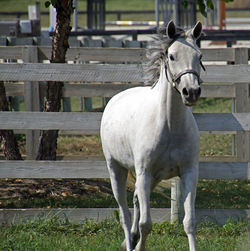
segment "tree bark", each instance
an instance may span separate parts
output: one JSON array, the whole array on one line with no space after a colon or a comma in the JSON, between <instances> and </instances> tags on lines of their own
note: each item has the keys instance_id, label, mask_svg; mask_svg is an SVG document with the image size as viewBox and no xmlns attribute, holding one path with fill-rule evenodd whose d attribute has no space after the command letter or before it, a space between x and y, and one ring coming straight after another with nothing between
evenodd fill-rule
<instances>
[{"instance_id":1,"label":"tree bark","mask_svg":"<svg viewBox=\"0 0 250 251\"><path fill-rule=\"evenodd\" d=\"M3 150L4 155L7 160L22 160L22 159L18 146L17 141L14 134L13 130L0 130L0 142L2 142ZM9 105L6 95L4 83L3 81L0 81L0 111L9 111Z\"/></svg>"},{"instance_id":2,"label":"tree bark","mask_svg":"<svg viewBox=\"0 0 250 251\"><path fill-rule=\"evenodd\" d=\"M70 22L71 15L73 11L73 0L61 0L57 1L55 7L57 11L57 20L55 30L53 37L52 50L51 58L50 63L65 63L65 58L67 50L69 47L68 40L71 29ZM58 135L58 130L51 130L47 131L42 131L40 138L38 154L36 160L56 160L57 139ZM57 82L49 81L47 85L46 97L45 98L44 111L49 112L59 112L61 107L62 92L63 82Z\"/></svg>"}]
</instances>

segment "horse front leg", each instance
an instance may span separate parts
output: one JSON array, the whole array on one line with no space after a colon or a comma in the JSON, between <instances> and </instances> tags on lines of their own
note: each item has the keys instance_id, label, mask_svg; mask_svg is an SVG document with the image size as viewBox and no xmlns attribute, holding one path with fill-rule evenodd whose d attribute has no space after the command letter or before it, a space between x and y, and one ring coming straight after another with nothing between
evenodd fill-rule
<instances>
[{"instance_id":1,"label":"horse front leg","mask_svg":"<svg viewBox=\"0 0 250 251\"><path fill-rule=\"evenodd\" d=\"M120 216L120 221L122 225L124 232L125 236L125 240L121 247L122 250L127 251L132 251L133 249L131 239L131 219L129 210L127 202L126 181L127 181L128 170L119 165L116 161L112 160L108 160L110 161L107 161L107 165L110 175L111 182L113 193L117 202L119 206Z\"/></svg>"},{"instance_id":2,"label":"horse front leg","mask_svg":"<svg viewBox=\"0 0 250 251\"><path fill-rule=\"evenodd\" d=\"M185 174L184 172L181 177L183 194L184 208L185 214L183 222L184 226L184 229L187 235L189 243L189 250L192 251L196 251L195 226L195 204L196 190L198 179L198 165L197 165L193 168L192 168L185 170Z\"/></svg>"},{"instance_id":3,"label":"horse front leg","mask_svg":"<svg viewBox=\"0 0 250 251\"><path fill-rule=\"evenodd\" d=\"M138 226L139 234L139 240L136 246L135 250L138 251L144 251L145 249L146 239L148 235L152 228L152 223L150 213L150 202L151 182L151 174L149 173L144 173L146 172L136 176L136 193L138 197L139 203L139 208L140 210L137 209L137 215L135 216L139 217L139 222ZM140 215L138 215L138 212L140 212Z\"/></svg>"},{"instance_id":4,"label":"horse front leg","mask_svg":"<svg viewBox=\"0 0 250 251\"><path fill-rule=\"evenodd\" d=\"M132 245L134 249L135 248L137 244L140 237L139 227L140 213L139 202L137 192L137 190L135 190L133 200L134 207L133 222L131 230ZM153 190L156 185L157 185L159 181L157 180L153 180L152 178L151 187L151 191ZM125 245L125 241L124 240L123 246Z\"/></svg>"},{"instance_id":5,"label":"horse front leg","mask_svg":"<svg viewBox=\"0 0 250 251\"><path fill-rule=\"evenodd\" d=\"M140 211L139 207L138 198L136 191L135 190L133 199L134 209L133 218L133 222L131 230L131 236L132 244L133 250L137 244L139 237L140 237L138 224L139 224ZM126 250L126 239L125 239L122 244L123 251L124 250Z\"/></svg>"}]
</instances>

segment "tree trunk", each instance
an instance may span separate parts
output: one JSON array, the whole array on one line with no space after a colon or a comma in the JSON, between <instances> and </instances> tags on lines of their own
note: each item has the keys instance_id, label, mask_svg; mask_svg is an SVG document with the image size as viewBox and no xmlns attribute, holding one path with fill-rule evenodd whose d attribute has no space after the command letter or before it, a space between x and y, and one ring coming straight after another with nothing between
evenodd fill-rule
<instances>
[{"instance_id":1,"label":"tree trunk","mask_svg":"<svg viewBox=\"0 0 250 251\"><path fill-rule=\"evenodd\" d=\"M69 47L68 40L71 29L70 22L71 14L73 11L73 5L72 0L61 0L57 1L55 7L57 11L57 19L55 31L53 38L51 59L50 62L53 63L65 63L66 52ZM51 130L47 131L42 131L40 138L38 154L36 160L56 160L56 152L57 144L58 130ZM47 87L44 108L44 112L59 112L61 107L62 92L63 82L57 82L49 81Z\"/></svg>"},{"instance_id":2,"label":"tree trunk","mask_svg":"<svg viewBox=\"0 0 250 251\"><path fill-rule=\"evenodd\" d=\"M7 160L22 160L21 154L20 154L16 138L15 137L13 130L0 130L0 142L2 142L3 148L3 152ZM9 105L6 96L5 88L4 83L3 81L0 81L0 111L9 111Z\"/></svg>"}]
</instances>

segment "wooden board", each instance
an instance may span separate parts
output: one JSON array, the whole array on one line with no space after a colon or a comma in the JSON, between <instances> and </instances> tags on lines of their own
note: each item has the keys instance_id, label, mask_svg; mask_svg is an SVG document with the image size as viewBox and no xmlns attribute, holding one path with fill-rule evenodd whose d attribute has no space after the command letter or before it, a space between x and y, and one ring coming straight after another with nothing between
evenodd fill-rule
<instances>
[{"instance_id":1,"label":"wooden board","mask_svg":"<svg viewBox=\"0 0 250 251\"><path fill-rule=\"evenodd\" d=\"M24 46L20 47L22 46L0 46L0 58L3 59L17 59L15 60L20 59L24 58L23 57L23 50Z\"/></svg>"},{"instance_id":2,"label":"wooden board","mask_svg":"<svg viewBox=\"0 0 250 251\"><path fill-rule=\"evenodd\" d=\"M102 114L103 113L85 112L19 112L0 112L0 129L23 129L32 130L36 129L43 130L53 130L57 129L62 130L81 130L87 132L94 132L95 134L99 131ZM200 131L226 131L227 133L231 132L240 131L250 131L250 113L195 113L194 116L197 122Z\"/></svg>"},{"instance_id":3,"label":"wooden board","mask_svg":"<svg viewBox=\"0 0 250 251\"><path fill-rule=\"evenodd\" d=\"M249 81L250 70L250 66L246 65L209 65L207 66L206 67L206 72L202 71L201 73L201 77L204 81L205 82L216 82L223 83L221 82L234 83L244 83Z\"/></svg>"},{"instance_id":4,"label":"wooden board","mask_svg":"<svg viewBox=\"0 0 250 251\"><path fill-rule=\"evenodd\" d=\"M24 88L25 110L28 111L40 111L40 97L39 86L39 82L31 82L29 81L24 83ZM38 151L40 133L38 130L34 131L30 130L26 132L26 151L27 159L35 159ZM38 61L38 56L37 47L32 47L28 46L30 47L24 47L23 54L23 61L26 62L30 62L37 63Z\"/></svg>"},{"instance_id":5,"label":"wooden board","mask_svg":"<svg viewBox=\"0 0 250 251\"><path fill-rule=\"evenodd\" d=\"M31 161L0 161L0 177L3 178L109 178L108 170L107 170L105 160L90 160L68 161ZM250 179L250 162L200 162L199 177L201 179L241 179L243 180Z\"/></svg>"},{"instance_id":6,"label":"wooden board","mask_svg":"<svg viewBox=\"0 0 250 251\"><path fill-rule=\"evenodd\" d=\"M41 219L55 216L68 221L75 224L82 224L86 222L86 219L91 219L95 221L100 222L106 219L110 219L114 218L114 212L119 210L116 208L69 208L51 209L42 208L38 209L0 209L0 225L9 225L36 219ZM220 225L224 224L232 219L237 221L242 220L249 221L250 217L250 209L196 209L196 222L198 223L205 222L209 221ZM151 208L151 215L153 223L170 222L170 208ZM131 213L133 213L133 209L130 209Z\"/></svg>"},{"instance_id":7,"label":"wooden board","mask_svg":"<svg viewBox=\"0 0 250 251\"><path fill-rule=\"evenodd\" d=\"M201 85L201 97L214 98L235 98L235 86L230 84L226 85L222 85L218 83L216 84L205 84ZM199 106L199 103L198 104Z\"/></svg>"},{"instance_id":8,"label":"wooden board","mask_svg":"<svg viewBox=\"0 0 250 251\"><path fill-rule=\"evenodd\" d=\"M135 83L128 84L124 83L118 84L107 83L103 83L101 84L73 84L65 85L63 91L63 95L66 97L76 96L83 97L111 97L120 92L127 89L140 86L143 86L143 84Z\"/></svg>"},{"instance_id":9,"label":"wooden board","mask_svg":"<svg viewBox=\"0 0 250 251\"><path fill-rule=\"evenodd\" d=\"M6 82L4 83L6 92L6 96L24 96L24 84L22 83L14 84L16 83L8 83Z\"/></svg>"},{"instance_id":10,"label":"wooden board","mask_svg":"<svg viewBox=\"0 0 250 251\"><path fill-rule=\"evenodd\" d=\"M67 60L95 61L108 62L145 62L146 58L146 49L140 48L84 48L70 47L67 53ZM202 49L203 59L205 61L234 61L234 48L224 48L222 49ZM45 59L49 58L51 52L51 48L39 47L39 51L41 52L41 58Z\"/></svg>"},{"instance_id":11,"label":"wooden board","mask_svg":"<svg viewBox=\"0 0 250 251\"><path fill-rule=\"evenodd\" d=\"M245 83L239 83L235 84L235 91L236 95L235 104L235 112L240 113L245 112L243 113L249 112L249 82ZM250 154L249 150L250 150L249 146L250 144L249 132L237 132L236 138L236 152L237 160L240 161L249 161L250 159ZM235 64L243 64L248 65L248 57L249 57L247 48L236 48L235 51Z\"/></svg>"},{"instance_id":12,"label":"wooden board","mask_svg":"<svg viewBox=\"0 0 250 251\"><path fill-rule=\"evenodd\" d=\"M202 179L224 179L228 180L237 179L250 179L250 162L200 162L199 174L199 178Z\"/></svg>"},{"instance_id":13,"label":"wooden board","mask_svg":"<svg viewBox=\"0 0 250 251\"><path fill-rule=\"evenodd\" d=\"M114 64L110 65L108 64L104 65L100 64L58 64L27 63L19 64L12 63L10 64L0 64L0 81L66 81L79 82L83 81L90 82L143 82L143 72L142 65L138 64ZM206 82L244 83L249 81L250 71L250 66L246 65L210 65L206 67L206 72L201 72L201 78Z\"/></svg>"},{"instance_id":14,"label":"wooden board","mask_svg":"<svg viewBox=\"0 0 250 251\"><path fill-rule=\"evenodd\" d=\"M52 64L32 63L28 63L18 64L13 63L9 64L0 64L0 80L9 81L73 81L77 82L81 81L92 82L92 81L99 82L143 82L143 73L141 65L123 65L115 64L111 65L91 64L62 64L56 63Z\"/></svg>"},{"instance_id":15,"label":"wooden board","mask_svg":"<svg viewBox=\"0 0 250 251\"><path fill-rule=\"evenodd\" d=\"M250 129L250 113L201 113L197 113L195 114L194 115L196 120L200 131L225 131L229 132L238 131L249 131Z\"/></svg>"},{"instance_id":16,"label":"wooden board","mask_svg":"<svg viewBox=\"0 0 250 251\"><path fill-rule=\"evenodd\" d=\"M120 92L124 90L138 86L143 86L143 84L135 83L128 84L124 83L120 84L105 83L99 84L69 84L65 83L63 89L63 97L70 97L74 96L79 97L111 97ZM229 98L235 98L235 85L207 84L202 85L202 90L201 97ZM24 96L24 88L22 83L18 84L12 83L5 83L5 85L7 96ZM40 82L40 92L42 96L45 96L46 88L46 84Z\"/></svg>"},{"instance_id":17,"label":"wooden board","mask_svg":"<svg viewBox=\"0 0 250 251\"><path fill-rule=\"evenodd\" d=\"M234 61L234 56L235 52L234 48L215 48L211 49L201 49L202 55L203 53L202 61L214 61L212 62L219 61Z\"/></svg>"},{"instance_id":18,"label":"wooden board","mask_svg":"<svg viewBox=\"0 0 250 251\"><path fill-rule=\"evenodd\" d=\"M111 84L107 83L99 84L69 84L65 83L63 90L63 96L66 97L78 96L91 97L110 97L124 90L138 86L143 86L143 84L124 84L126 83L120 84ZM220 97L231 98L235 97L235 89L233 85L227 85L212 84L208 85L202 85L202 92L201 97L215 97L219 98ZM18 84L12 83L5 83L6 92L8 96L24 96L23 83ZM46 88L46 84L40 84L40 88L42 96L46 95L45 94Z\"/></svg>"},{"instance_id":19,"label":"wooden board","mask_svg":"<svg viewBox=\"0 0 250 251\"><path fill-rule=\"evenodd\" d=\"M146 58L146 50L143 48L98 48L70 47L67 52L66 60L70 60L77 61L75 60L86 61L90 61L113 62L145 62ZM222 48L217 49L201 49L203 56L203 61L234 61L234 48ZM17 59L22 59L24 46L0 46L0 58ZM38 52L39 60L49 60L51 55L52 46L38 46Z\"/></svg>"},{"instance_id":20,"label":"wooden board","mask_svg":"<svg viewBox=\"0 0 250 251\"><path fill-rule=\"evenodd\" d=\"M73 61L80 61L87 62L91 61L108 62L142 62L146 60L145 51L145 49L139 48L103 48L93 48L74 47L70 47L67 52L66 56L66 60ZM38 47L39 59L42 60L46 60L50 59L51 49L51 47L39 46Z\"/></svg>"},{"instance_id":21,"label":"wooden board","mask_svg":"<svg viewBox=\"0 0 250 251\"><path fill-rule=\"evenodd\" d=\"M30 130L34 129L45 130L52 130L56 129L63 130L80 130L92 132L99 131L101 118L103 113L97 113L83 112L85 113L77 112L0 112L0 129L26 129Z\"/></svg>"},{"instance_id":22,"label":"wooden board","mask_svg":"<svg viewBox=\"0 0 250 251\"><path fill-rule=\"evenodd\" d=\"M0 161L0 177L5 176L11 177L28 178L110 178L104 161L98 160L71 161L31 161Z\"/></svg>"}]
</instances>

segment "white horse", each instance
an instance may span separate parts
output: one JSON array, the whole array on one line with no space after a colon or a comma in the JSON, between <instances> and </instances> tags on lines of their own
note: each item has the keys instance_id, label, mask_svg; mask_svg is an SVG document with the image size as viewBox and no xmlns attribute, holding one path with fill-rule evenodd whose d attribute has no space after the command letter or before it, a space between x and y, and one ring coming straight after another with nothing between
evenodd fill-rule
<instances>
[{"instance_id":1,"label":"white horse","mask_svg":"<svg viewBox=\"0 0 250 251\"><path fill-rule=\"evenodd\" d=\"M148 52L149 63L147 69L147 82L154 86L135 87L122 92L113 97L108 104L103 115L101 125L101 137L103 149L110 175L113 192L119 206L121 222L125 233L125 239L122 245L123 250L129 251L133 250L140 251L145 250L146 239L152 227L150 212L150 192L162 179L168 179L176 176L180 177L183 190L185 217L183 222L185 231L188 237L190 251L196 251L195 230L195 206L196 188L198 177L199 153L199 133L197 125L189 106L195 105L201 93L200 84L200 75L201 53L196 44L203 27L199 21L192 30L185 31L175 26L172 20L166 28L159 30L154 42ZM126 195L126 182L129 169L136 174L136 180L134 196L134 214L132 226Z\"/></svg>"}]
</instances>

